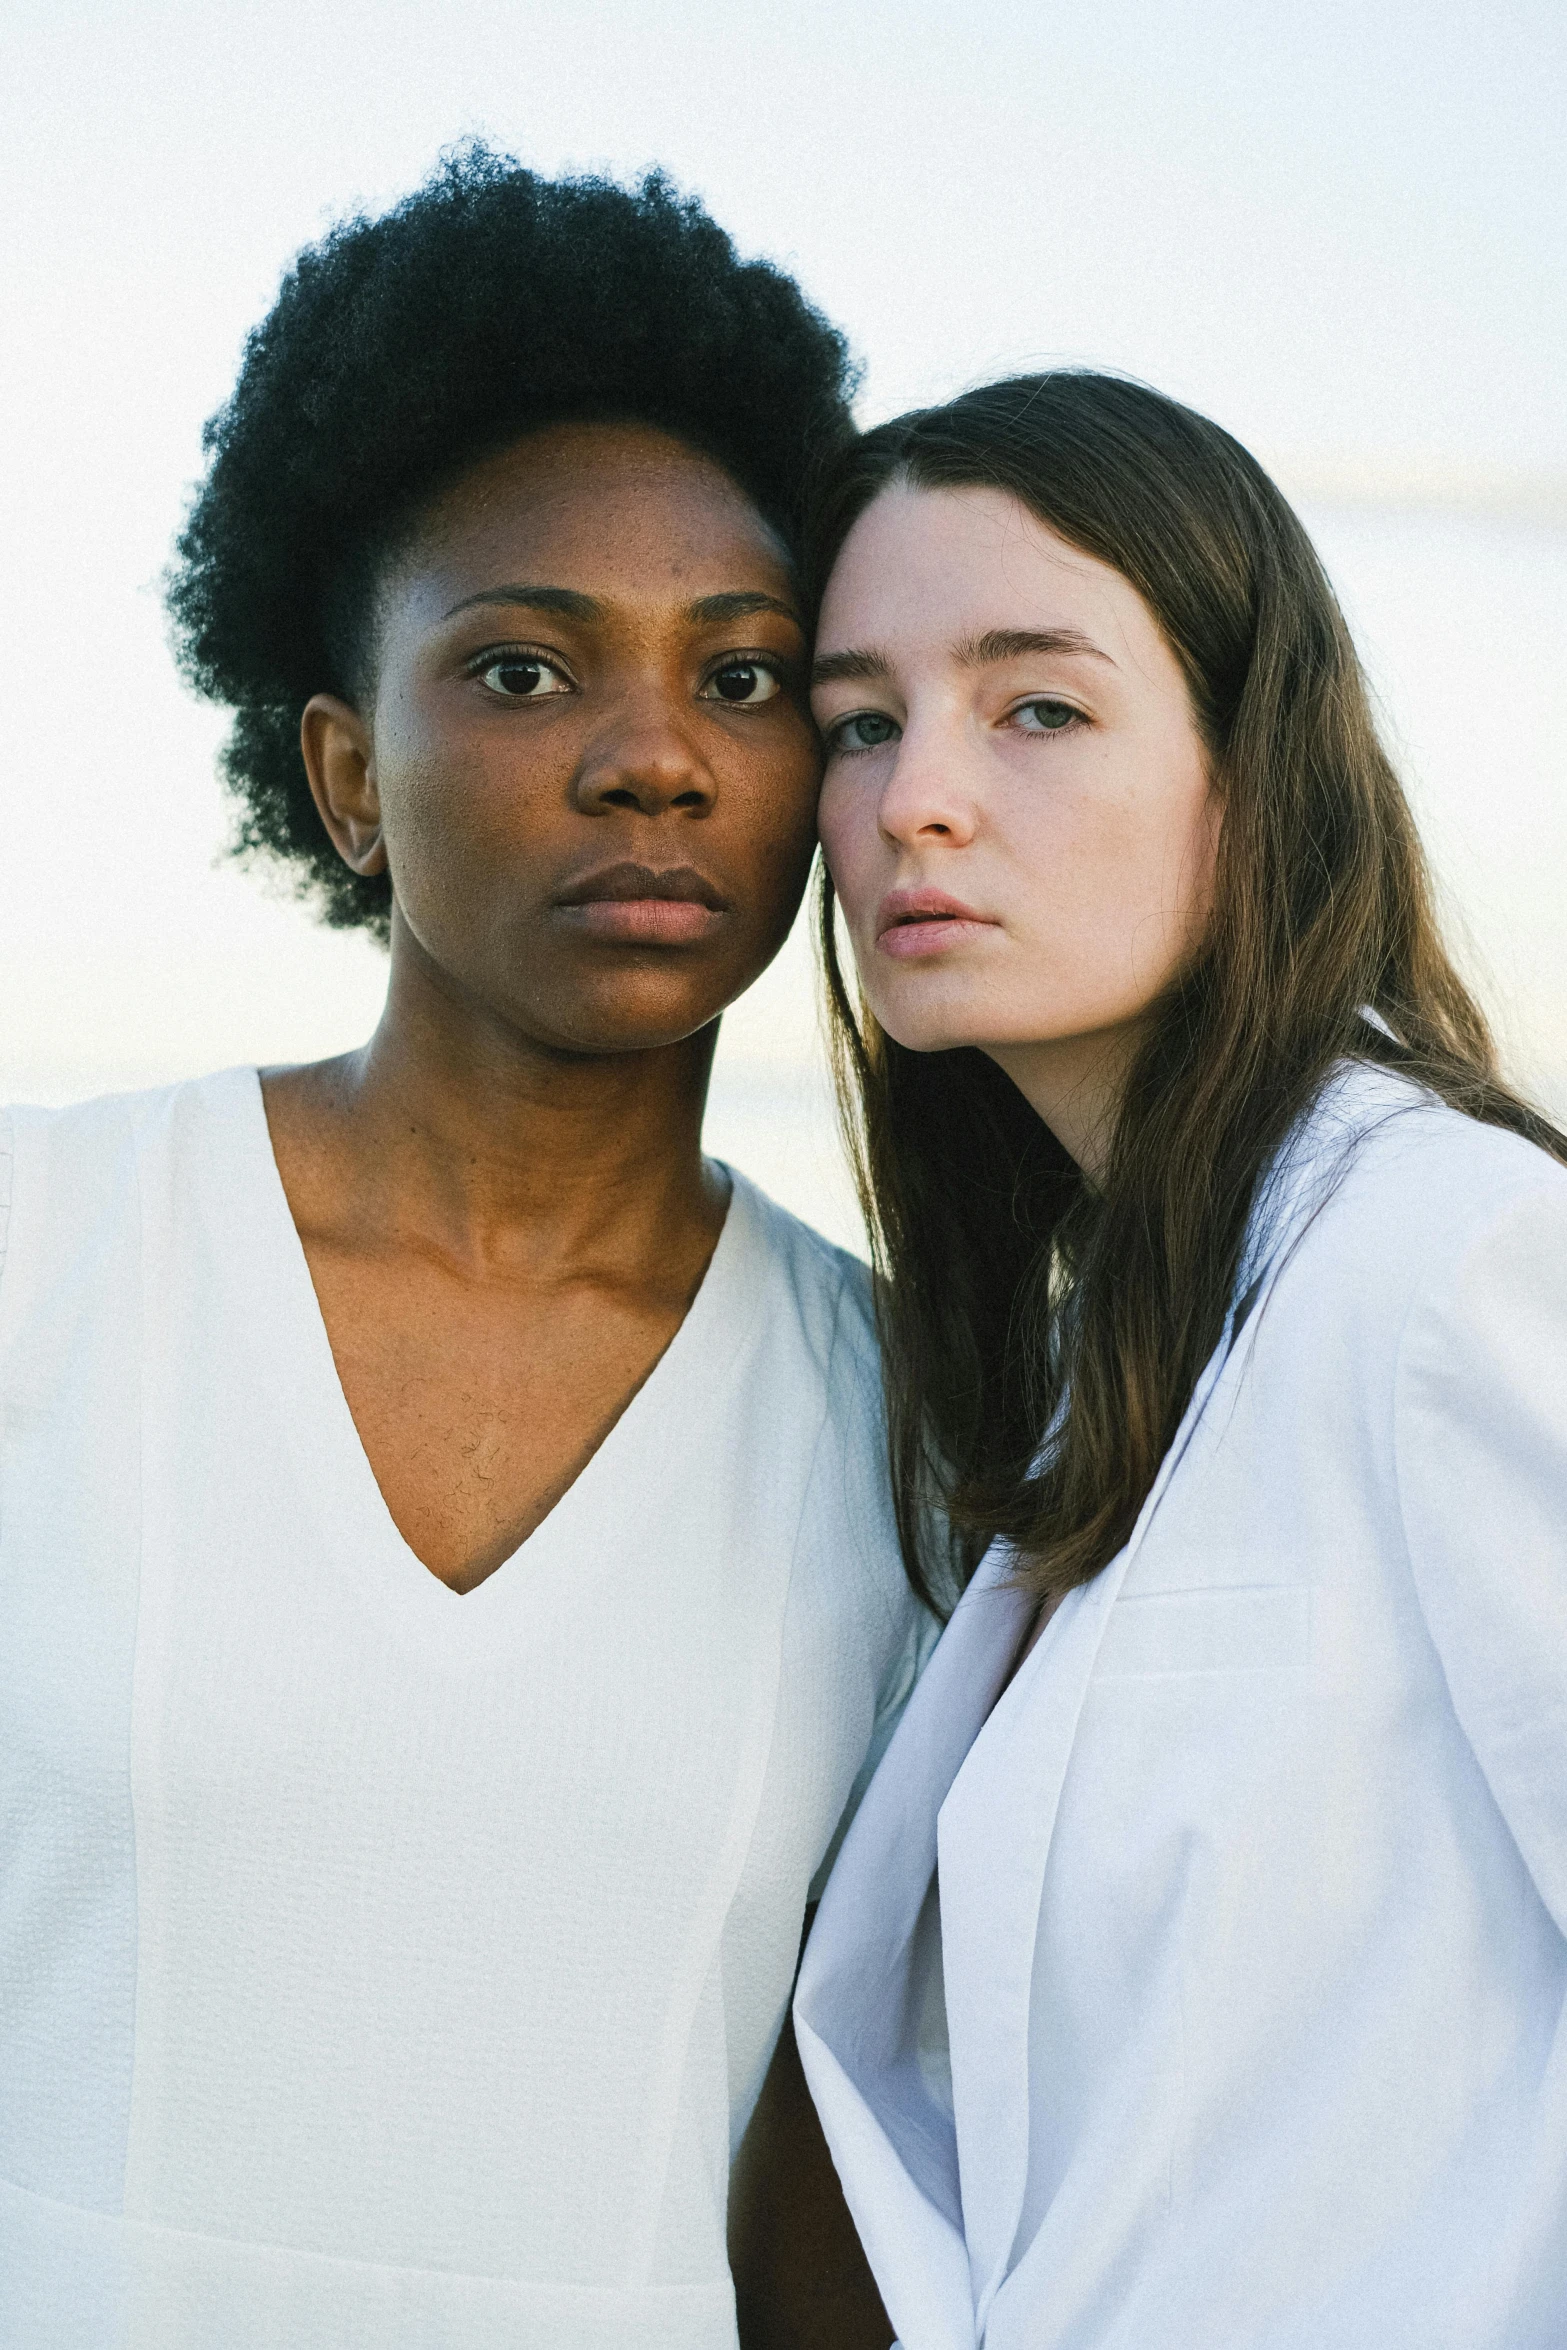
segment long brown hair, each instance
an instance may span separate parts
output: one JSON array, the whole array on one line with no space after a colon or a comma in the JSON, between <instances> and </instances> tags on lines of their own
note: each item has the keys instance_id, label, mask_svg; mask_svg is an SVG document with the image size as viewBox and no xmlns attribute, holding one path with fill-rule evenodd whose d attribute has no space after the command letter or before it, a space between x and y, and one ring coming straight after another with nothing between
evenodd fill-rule
<instances>
[{"instance_id":1,"label":"long brown hair","mask_svg":"<svg viewBox=\"0 0 1567 2350\"><path fill-rule=\"evenodd\" d=\"M1181 664L1222 810L1214 909L1199 956L1156 1007L1129 1075L1101 1184L1093 1191L1009 1079L974 1047L920 1054L894 1043L850 992L839 961L832 884L824 872L820 916L838 1094L877 1269L893 1472L905 1558L917 1588L947 1604L993 1538L1009 1539L1042 1595L1089 1580L1126 1540L1229 1310L1257 1179L1336 1061L1354 1055L1399 1069L1468 1116L1510 1129L1567 1160L1567 1139L1500 1081L1486 1019L1449 959L1435 919L1430 876L1406 799L1378 738L1364 677L1333 592L1303 526L1263 469L1220 427L1144 386L1104 375L1064 371L997 383L875 429L842 455L821 485L812 552L818 588L857 518L886 486L999 488L1138 589ZM943 1555L933 1555L932 1524L948 1530Z\"/></svg>"}]
</instances>

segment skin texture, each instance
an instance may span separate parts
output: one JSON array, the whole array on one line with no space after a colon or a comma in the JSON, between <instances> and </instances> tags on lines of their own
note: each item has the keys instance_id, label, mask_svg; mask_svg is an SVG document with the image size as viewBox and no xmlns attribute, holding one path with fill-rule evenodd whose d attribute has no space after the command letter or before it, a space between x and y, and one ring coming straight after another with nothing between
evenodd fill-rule
<instances>
[{"instance_id":1,"label":"skin texture","mask_svg":"<svg viewBox=\"0 0 1567 2350\"><path fill-rule=\"evenodd\" d=\"M340 853L362 872L390 867L396 892L387 1009L370 1043L338 1060L264 1076L272 1141L349 1407L388 1510L413 1551L457 1595L502 1567L579 1474L676 1333L705 1272L728 1206L725 1179L701 1158L700 1123L719 1014L776 953L798 906L813 849L818 752L805 703L805 645L782 548L728 475L684 446L648 430L589 426L540 432L470 472L424 514L381 595L374 681L357 706L319 695L304 712L302 743L317 807ZM890 2339L789 2042L750 2138L732 2245L749 2350L877 2350ZM628 862L698 878L711 904L563 905L585 877Z\"/></svg>"},{"instance_id":2,"label":"skin texture","mask_svg":"<svg viewBox=\"0 0 1567 2350\"><path fill-rule=\"evenodd\" d=\"M1184 677L1148 606L1122 575L1063 539L1008 494L986 488L931 490L890 485L852 529L830 579L820 622L812 703L828 747L819 827L868 1002L887 1034L914 1051L975 1045L1004 1069L1091 1181L1099 1173L1124 1071L1152 1004L1193 953L1211 906L1218 809ZM919 892L939 892L946 911L922 902Z\"/></svg>"},{"instance_id":3,"label":"skin texture","mask_svg":"<svg viewBox=\"0 0 1567 2350\"><path fill-rule=\"evenodd\" d=\"M350 1409L390 1514L417 1556L456 1593L466 1593L509 1558L576 1477L668 1345L704 1274L728 1205L725 1182L700 1156L700 1121L718 1014L771 959L793 918L811 855L817 755L802 697L803 640L783 550L727 474L680 444L647 430L593 425L541 432L472 470L428 509L383 588L374 684L358 708L323 694L306 708L301 735L314 796L341 855L364 872L390 867L396 893L387 1009L368 1045L335 1061L265 1075L272 1140ZM720 908L563 906L573 884L629 859L660 873L695 872Z\"/></svg>"}]
</instances>

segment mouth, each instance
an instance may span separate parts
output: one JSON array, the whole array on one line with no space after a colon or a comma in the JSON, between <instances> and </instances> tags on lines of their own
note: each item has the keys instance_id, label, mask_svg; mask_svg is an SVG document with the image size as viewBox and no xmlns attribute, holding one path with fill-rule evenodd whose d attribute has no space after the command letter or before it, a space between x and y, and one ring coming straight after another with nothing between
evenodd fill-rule
<instances>
[{"instance_id":1,"label":"mouth","mask_svg":"<svg viewBox=\"0 0 1567 2350\"><path fill-rule=\"evenodd\" d=\"M569 924L597 941L636 945L671 946L700 943L720 928L731 909L730 903L707 877L690 865L658 870L634 862L623 862L595 871L568 885L555 899L555 909Z\"/></svg>"},{"instance_id":2,"label":"mouth","mask_svg":"<svg viewBox=\"0 0 1567 2350\"><path fill-rule=\"evenodd\" d=\"M923 889L891 891L878 907L876 949L896 959L918 959L947 951L1001 926L992 919L939 890Z\"/></svg>"}]
</instances>

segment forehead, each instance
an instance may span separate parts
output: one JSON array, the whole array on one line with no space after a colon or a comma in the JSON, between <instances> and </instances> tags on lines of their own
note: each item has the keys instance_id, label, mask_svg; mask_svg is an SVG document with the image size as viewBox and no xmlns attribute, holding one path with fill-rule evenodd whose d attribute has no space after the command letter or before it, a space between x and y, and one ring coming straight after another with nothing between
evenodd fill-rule
<instances>
[{"instance_id":1,"label":"forehead","mask_svg":"<svg viewBox=\"0 0 1567 2350\"><path fill-rule=\"evenodd\" d=\"M641 426L574 423L535 432L479 462L429 502L392 567L383 592L390 601L429 606L495 583L521 580L571 588L609 602L658 600L686 604L708 593L739 587L785 595L790 574L784 545L742 489L716 461L663 433Z\"/></svg>"},{"instance_id":2,"label":"forehead","mask_svg":"<svg viewBox=\"0 0 1567 2350\"><path fill-rule=\"evenodd\" d=\"M990 487L925 488L898 481L881 492L852 527L828 581L818 635L819 654L874 647L892 650L954 645L997 629L1076 629L1112 650L1143 643L1158 632L1152 614L1124 575L1055 532L1016 497Z\"/></svg>"}]
</instances>

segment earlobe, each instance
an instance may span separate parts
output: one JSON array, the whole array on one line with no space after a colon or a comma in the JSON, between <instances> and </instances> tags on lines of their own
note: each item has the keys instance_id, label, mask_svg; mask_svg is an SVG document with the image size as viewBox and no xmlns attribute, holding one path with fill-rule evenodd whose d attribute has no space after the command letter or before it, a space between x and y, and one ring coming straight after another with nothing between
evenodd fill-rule
<instances>
[{"instance_id":1,"label":"earlobe","mask_svg":"<svg viewBox=\"0 0 1567 2350\"><path fill-rule=\"evenodd\" d=\"M373 773L373 750L366 721L352 705L332 695L320 694L308 701L301 718L301 750L310 786L320 817L340 856L353 871L367 877L384 873L387 863L378 794Z\"/></svg>"}]
</instances>

